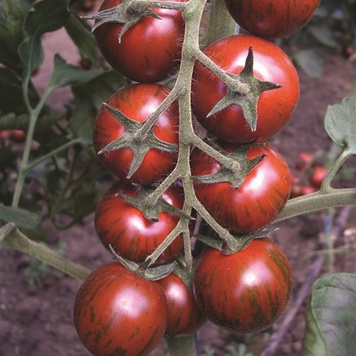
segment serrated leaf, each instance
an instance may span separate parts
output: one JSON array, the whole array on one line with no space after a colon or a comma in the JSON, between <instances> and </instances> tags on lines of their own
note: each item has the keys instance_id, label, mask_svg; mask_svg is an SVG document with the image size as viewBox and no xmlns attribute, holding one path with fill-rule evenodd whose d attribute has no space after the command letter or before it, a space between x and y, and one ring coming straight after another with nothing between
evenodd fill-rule
<instances>
[{"instance_id":1,"label":"serrated leaf","mask_svg":"<svg viewBox=\"0 0 356 356\"><path fill-rule=\"evenodd\" d=\"M68 9L68 0L59 0L55 1L51 0L42 0L44 1L37 2L27 15L24 26L26 37L19 47L18 52L22 62L25 76L29 76L35 68L39 67L42 63L44 58L43 48L41 42L41 36L45 33L54 31L64 26L70 15L70 11Z\"/></svg>"},{"instance_id":2,"label":"serrated leaf","mask_svg":"<svg viewBox=\"0 0 356 356\"><path fill-rule=\"evenodd\" d=\"M99 70L85 70L78 66L66 63L65 60L60 57L57 53L54 58L54 69L51 76L49 84L49 88L55 89L88 81L98 76L102 72Z\"/></svg>"},{"instance_id":3,"label":"serrated leaf","mask_svg":"<svg viewBox=\"0 0 356 356\"><path fill-rule=\"evenodd\" d=\"M320 52L320 49L316 48L303 49L305 50L298 49L298 51L294 54L294 58L300 68L308 75L313 78L320 78L323 73L323 58Z\"/></svg>"},{"instance_id":4,"label":"serrated leaf","mask_svg":"<svg viewBox=\"0 0 356 356\"><path fill-rule=\"evenodd\" d=\"M1 0L0 5L0 62L6 66L16 70L21 70L21 62L17 50L20 44L24 39L23 23L26 15L30 7L28 1L20 0Z\"/></svg>"},{"instance_id":5,"label":"serrated leaf","mask_svg":"<svg viewBox=\"0 0 356 356\"><path fill-rule=\"evenodd\" d=\"M77 16L73 13L71 13L68 20L65 25L65 28L68 34L77 47L79 51L81 58L88 59L91 63L94 68L97 63L97 47L95 39L91 34L91 29L89 25L83 20Z\"/></svg>"},{"instance_id":6,"label":"serrated leaf","mask_svg":"<svg viewBox=\"0 0 356 356\"><path fill-rule=\"evenodd\" d=\"M5 206L0 203L0 221L11 222L15 223L17 227L22 227L31 229L37 226L41 220L41 216L39 215L24 209Z\"/></svg>"},{"instance_id":7,"label":"serrated leaf","mask_svg":"<svg viewBox=\"0 0 356 356\"><path fill-rule=\"evenodd\" d=\"M111 70L110 71L100 72L97 76L85 83L79 83L72 86L72 91L75 97L75 101L72 116L71 116L69 125L71 129L76 137L86 137L92 134L94 121L97 114L101 107L103 102L117 90L122 87L128 84L128 81L120 74Z\"/></svg>"},{"instance_id":8,"label":"serrated leaf","mask_svg":"<svg viewBox=\"0 0 356 356\"><path fill-rule=\"evenodd\" d=\"M332 105L328 107L326 114L324 123L326 131L330 137L335 143L348 149L354 154L356 154L356 95L355 95L344 98L341 103Z\"/></svg>"},{"instance_id":9,"label":"serrated leaf","mask_svg":"<svg viewBox=\"0 0 356 356\"><path fill-rule=\"evenodd\" d=\"M341 355L355 355L356 343L356 274L340 273L336 273L319 279L313 284L311 298L306 316L306 331L304 337L302 355L308 356L313 355L317 356L322 355L328 356Z\"/></svg>"}]
</instances>

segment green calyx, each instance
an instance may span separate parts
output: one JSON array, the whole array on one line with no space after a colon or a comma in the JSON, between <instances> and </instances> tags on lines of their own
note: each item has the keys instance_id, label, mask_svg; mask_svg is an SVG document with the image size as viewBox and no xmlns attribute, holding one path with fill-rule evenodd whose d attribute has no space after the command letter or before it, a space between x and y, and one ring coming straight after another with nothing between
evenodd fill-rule
<instances>
[{"instance_id":1,"label":"green calyx","mask_svg":"<svg viewBox=\"0 0 356 356\"><path fill-rule=\"evenodd\" d=\"M254 60L252 47L250 47L247 56L244 69L238 75L227 73L232 79L236 79L240 85L245 83L249 89L245 92L242 93L234 88L233 85L227 85L227 90L226 94L212 109L207 116L209 117L217 113L234 104L238 105L242 110L247 123L252 131L256 131L258 118L257 107L258 100L261 94L265 91L277 89L281 87L281 85L257 79L253 74L253 70Z\"/></svg>"}]
</instances>

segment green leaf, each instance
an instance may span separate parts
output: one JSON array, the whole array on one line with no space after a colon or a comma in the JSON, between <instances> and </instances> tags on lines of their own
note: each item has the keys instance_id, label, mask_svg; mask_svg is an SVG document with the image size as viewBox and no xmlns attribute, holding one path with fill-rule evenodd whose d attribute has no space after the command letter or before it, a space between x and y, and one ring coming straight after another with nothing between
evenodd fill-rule
<instances>
[{"instance_id":1,"label":"green leaf","mask_svg":"<svg viewBox=\"0 0 356 356\"><path fill-rule=\"evenodd\" d=\"M128 81L120 74L111 70L109 71L102 72L92 79L85 83L77 84L72 87L72 90L75 98L75 102L72 115L70 121L70 127L76 137L87 137L92 135L94 121L96 116L102 105L103 101L107 100L114 92L123 86L127 85Z\"/></svg>"},{"instance_id":2,"label":"green leaf","mask_svg":"<svg viewBox=\"0 0 356 356\"><path fill-rule=\"evenodd\" d=\"M316 25L310 25L308 26L308 30L311 34L318 42L324 46L331 48L336 48L338 47L338 43L335 38L333 33L329 25L325 23L319 23Z\"/></svg>"},{"instance_id":3,"label":"green leaf","mask_svg":"<svg viewBox=\"0 0 356 356\"><path fill-rule=\"evenodd\" d=\"M97 47L96 42L94 37L91 33L91 29L89 25L85 21L81 19L73 13L71 13L68 20L65 25L65 28L68 34L76 45L79 51L81 58L88 59L91 63L94 68L97 63Z\"/></svg>"},{"instance_id":4,"label":"green leaf","mask_svg":"<svg viewBox=\"0 0 356 356\"><path fill-rule=\"evenodd\" d=\"M355 95L344 98L341 103L332 105L328 107L326 114L324 123L326 131L330 137L335 143L348 149L354 154L356 154L356 95Z\"/></svg>"},{"instance_id":5,"label":"green leaf","mask_svg":"<svg viewBox=\"0 0 356 356\"><path fill-rule=\"evenodd\" d=\"M30 2L23 0L0 0L0 7L0 63L13 69L17 70L21 70L21 62L17 50L20 44L24 39L23 23L27 12L30 8Z\"/></svg>"},{"instance_id":6,"label":"green leaf","mask_svg":"<svg viewBox=\"0 0 356 356\"><path fill-rule=\"evenodd\" d=\"M311 298L306 317L306 331L304 337L302 355L309 356L314 355L316 356L355 355L356 346L356 274L340 273L336 273L319 279L313 284Z\"/></svg>"},{"instance_id":7,"label":"green leaf","mask_svg":"<svg viewBox=\"0 0 356 356\"><path fill-rule=\"evenodd\" d=\"M41 42L41 36L45 33L54 31L64 26L70 15L70 11L68 9L68 0L59 0L55 1L51 0L42 0L44 1L37 2L28 14L26 18L24 26L26 34L26 38L21 44L18 51L23 64L25 76L29 76L35 68L39 67L42 63L44 58L43 48Z\"/></svg>"},{"instance_id":8,"label":"green leaf","mask_svg":"<svg viewBox=\"0 0 356 356\"><path fill-rule=\"evenodd\" d=\"M294 59L300 68L308 75L313 78L318 78L322 77L323 73L323 58L319 48L310 48L302 50L300 48L294 55Z\"/></svg>"},{"instance_id":9,"label":"green leaf","mask_svg":"<svg viewBox=\"0 0 356 356\"><path fill-rule=\"evenodd\" d=\"M51 90L55 89L88 81L98 76L103 71L97 70L85 70L78 66L67 64L57 53L54 58L54 69L50 80L49 87Z\"/></svg>"},{"instance_id":10,"label":"green leaf","mask_svg":"<svg viewBox=\"0 0 356 356\"><path fill-rule=\"evenodd\" d=\"M30 229L36 227L39 223L41 219L41 216L24 209L5 206L0 203L0 221L11 222L15 223L19 227L29 228Z\"/></svg>"}]
</instances>

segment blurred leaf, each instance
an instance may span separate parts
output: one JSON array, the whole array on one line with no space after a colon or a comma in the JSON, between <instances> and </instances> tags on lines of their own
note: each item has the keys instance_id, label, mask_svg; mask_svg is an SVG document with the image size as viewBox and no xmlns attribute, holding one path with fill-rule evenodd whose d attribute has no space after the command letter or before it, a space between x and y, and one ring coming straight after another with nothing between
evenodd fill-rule
<instances>
[{"instance_id":1,"label":"blurred leaf","mask_svg":"<svg viewBox=\"0 0 356 356\"><path fill-rule=\"evenodd\" d=\"M81 58L88 59L94 68L97 64L97 47L96 42L94 37L91 33L91 29L89 25L85 21L81 19L73 13L71 13L68 20L65 25L65 28L68 34L76 45L78 47Z\"/></svg>"},{"instance_id":2,"label":"blurred leaf","mask_svg":"<svg viewBox=\"0 0 356 356\"><path fill-rule=\"evenodd\" d=\"M305 49L303 50L299 49L293 56L298 65L305 73L311 77L316 78L320 78L323 73L323 58L318 48L311 48L309 49Z\"/></svg>"},{"instance_id":3,"label":"blurred leaf","mask_svg":"<svg viewBox=\"0 0 356 356\"><path fill-rule=\"evenodd\" d=\"M19 54L25 70L25 75L30 75L34 69L38 67L42 64L44 57L43 48L41 42L41 36L45 33L54 31L64 26L69 17L70 13L67 6L69 0L42 0L44 1L37 2L28 14L26 18L24 27L26 32L26 37L19 47Z\"/></svg>"},{"instance_id":4,"label":"blurred leaf","mask_svg":"<svg viewBox=\"0 0 356 356\"><path fill-rule=\"evenodd\" d=\"M317 356L322 355L328 356L341 355L354 355L356 348L356 274L339 273L333 274L319 279L313 284L311 298L306 316L306 329L303 342L303 348L302 355L313 355Z\"/></svg>"},{"instance_id":5,"label":"blurred leaf","mask_svg":"<svg viewBox=\"0 0 356 356\"><path fill-rule=\"evenodd\" d=\"M337 48L338 46L338 42L337 42L329 25L325 23L321 24L315 25L309 25L308 30L311 34L318 42L324 46L331 48Z\"/></svg>"},{"instance_id":6,"label":"blurred leaf","mask_svg":"<svg viewBox=\"0 0 356 356\"><path fill-rule=\"evenodd\" d=\"M340 146L346 147L356 155L356 95L355 95L344 98L341 103L332 105L328 107L325 118L325 128L328 134L334 142Z\"/></svg>"},{"instance_id":7,"label":"blurred leaf","mask_svg":"<svg viewBox=\"0 0 356 356\"><path fill-rule=\"evenodd\" d=\"M16 73L12 70L4 67L0 67L0 113L4 114L9 113L14 113L19 114L27 112L27 109L24 102L22 90L22 81ZM38 97L34 90L30 88L29 95L30 103L34 105L38 102Z\"/></svg>"},{"instance_id":8,"label":"blurred leaf","mask_svg":"<svg viewBox=\"0 0 356 356\"><path fill-rule=\"evenodd\" d=\"M5 206L0 203L0 220L7 222L12 222L16 224L16 226L30 229L36 227L39 223L41 219L41 216L24 209Z\"/></svg>"},{"instance_id":9,"label":"blurred leaf","mask_svg":"<svg viewBox=\"0 0 356 356\"><path fill-rule=\"evenodd\" d=\"M89 81L102 73L102 71L98 70L85 70L78 66L67 64L57 53L54 58L54 69L50 80L49 87L52 89L54 89L67 86Z\"/></svg>"},{"instance_id":10,"label":"blurred leaf","mask_svg":"<svg viewBox=\"0 0 356 356\"><path fill-rule=\"evenodd\" d=\"M85 83L75 85L71 88L75 97L75 101L72 115L70 121L70 127L76 137L87 137L92 135L93 125L96 116L102 105L103 101L107 100L114 92L123 86L127 85L128 81L115 71L109 70L101 73L91 80Z\"/></svg>"},{"instance_id":11,"label":"blurred leaf","mask_svg":"<svg viewBox=\"0 0 356 356\"><path fill-rule=\"evenodd\" d=\"M21 70L21 62L17 50L24 37L23 24L26 14L31 7L29 2L24 0L0 0L0 7L0 63L13 69L17 70ZM4 93L1 89L0 92Z\"/></svg>"},{"instance_id":12,"label":"blurred leaf","mask_svg":"<svg viewBox=\"0 0 356 356\"><path fill-rule=\"evenodd\" d=\"M7 148L0 148L0 170L4 170L11 166L16 162L17 156L14 152ZM1 216L0 214L0 218L1 220Z\"/></svg>"}]
</instances>

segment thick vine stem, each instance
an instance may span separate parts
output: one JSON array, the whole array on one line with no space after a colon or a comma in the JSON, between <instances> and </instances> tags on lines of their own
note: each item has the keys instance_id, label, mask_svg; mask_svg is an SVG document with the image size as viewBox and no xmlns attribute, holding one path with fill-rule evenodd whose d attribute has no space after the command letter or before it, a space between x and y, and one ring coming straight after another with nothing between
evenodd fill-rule
<instances>
[{"instance_id":1,"label":"thick vine stem","mask_svg":"<svg viewBox=\"0 0 356 356\"><path fill-rule=\"evenodd\" d=\"M44 262L69 275L78 280L82 281L89 275L91 271L85 267L75 263L54 251L44 245L40 244L29 239L18 229L14 223L9 223L0 229L0 248L11 248L23 252Z\"/></svg>"}]
</instances>

